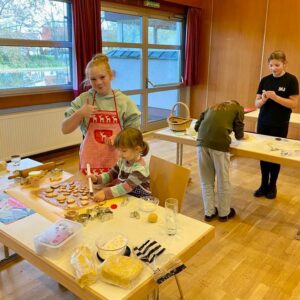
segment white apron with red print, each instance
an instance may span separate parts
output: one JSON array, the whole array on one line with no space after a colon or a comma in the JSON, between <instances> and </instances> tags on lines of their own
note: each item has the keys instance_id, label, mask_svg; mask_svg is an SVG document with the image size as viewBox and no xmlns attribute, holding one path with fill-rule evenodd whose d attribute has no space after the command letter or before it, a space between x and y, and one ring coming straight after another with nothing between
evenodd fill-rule
<instances>
[{"instance_id":1,"label":"white apron with red print","mask_svg":"<svg viewBox=\"0 0 300 300\"><path fill-rule=\"evenodd\" d=\"M109 171L108 170L116 164L118 157L117 151L114 146L106 145L105 142L106 138L117 135L121 130L121 126L117 110L116 100L114 90L113 93L113 98L115 110L111 111L99 110L90 118L88 125L88 129L80 148L79 157L80 155L80 168L83 173L86 174L86 166L88 162L91 167L91 173L98 174ZM96 93L95 92L93 99L93 105L94 105Z\"/></svg>"}]
</instances>

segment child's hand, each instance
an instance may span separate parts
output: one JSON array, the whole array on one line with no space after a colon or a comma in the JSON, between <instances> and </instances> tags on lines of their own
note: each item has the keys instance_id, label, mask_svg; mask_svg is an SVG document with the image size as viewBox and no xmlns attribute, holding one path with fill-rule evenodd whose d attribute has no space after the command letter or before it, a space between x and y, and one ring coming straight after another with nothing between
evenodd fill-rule
<instances>
[{"instance_id":1,"label":"child's hand","mask_svg":"<svg viewBox=\"0 0 300 300\"><path fill-rule=\"evenodd\" d=\"M89 105L89 101L88 98L86 104L83 105L80 110L82 117L90 118L91 117L95 114L96 111L96 107L90 104Z\"/></svg>"},{"instance_id":2,"label":"child's hand","mask_svg":"<svg viewBox=\"0 0 300 300\"><path fill-rule=\"evenodd\" d=\"M103 190L101 190L95 194L94 199L95 202L101 202L105 200L105 194Z\"/></svg>"},{"instance_id":3,"label":"child's hand","mask_svg":"<svg viewBox=\"0 0 300 300\"><path fill-rule=\"evenodd\" d=\"M98 181L98 177L96 175L92 174L88 175L86 175L87 178L91 178L91 179L93 183L97 183Z\"/></svg>"}]
</instances>

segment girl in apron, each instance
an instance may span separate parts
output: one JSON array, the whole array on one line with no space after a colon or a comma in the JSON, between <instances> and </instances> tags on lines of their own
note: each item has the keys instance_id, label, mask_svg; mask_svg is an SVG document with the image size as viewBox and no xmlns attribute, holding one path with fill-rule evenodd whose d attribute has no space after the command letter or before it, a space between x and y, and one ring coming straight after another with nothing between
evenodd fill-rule
<instances>
[{"instance_id":1,"label":"girl in apron","mask_svg":"<svg viewBox=\"0 0 300 300\"><path fill-rule=\"evenodd\" d=\"M86 166L88 162L91 166L91 172L97 174L107 171L114 166L118 158L117 151L113 145L115 136L125 127L130 127L139 128L141 123L140 113L133 100L118 90L113 90L111 84L113 77L113 73L108 62L108 57L102 54L96 54L93 58L87 65L85 72L86 76L85 82L91 84L91 89L83 93L71 102L71 106L65 113L65 119L62 125L63 134L72 133L79 125L84 137L79 151L80 161L80 170L86 175Z\"/></svg>"}]
</instances>

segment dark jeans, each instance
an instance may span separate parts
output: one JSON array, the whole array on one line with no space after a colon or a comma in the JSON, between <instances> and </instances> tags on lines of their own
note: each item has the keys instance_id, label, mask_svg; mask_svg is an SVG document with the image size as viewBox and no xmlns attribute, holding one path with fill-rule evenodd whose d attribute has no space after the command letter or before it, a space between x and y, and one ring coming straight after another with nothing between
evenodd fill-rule
<instances>
[{"instance_id":1,"label":"dark jeans","mask_svg":"<svg viewBox=\"0 0 300 300\"><path fill-rule=\"evenodd\" d=\"M280 164L273 163L264 161L260 161L261 175L262 177L261 182L261 186L263 189L267 189L270 187L275 187L278 177L280 170ZM257 133L272 136L286 138L288 133L288 122L285 126L279 127L274 127L268 126L258 123L257 129Z\"/></svg>"}]
</instances>

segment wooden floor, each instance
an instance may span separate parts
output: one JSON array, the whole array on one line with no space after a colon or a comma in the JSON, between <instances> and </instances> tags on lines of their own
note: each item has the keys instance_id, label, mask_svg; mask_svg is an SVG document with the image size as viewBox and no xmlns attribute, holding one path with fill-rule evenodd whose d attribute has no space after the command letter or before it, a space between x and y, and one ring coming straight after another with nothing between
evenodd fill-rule
<instances>
[{"instance_id":1,"label":"wooden floor","mask_svg":"<svg viewBox=\"0 0 300 300\"><path fill-rule=\"evenodd\" d=\"M258 199L252 196L253 192L259 185L260 177L259 172L259 162L251 159L233 157L231 171L232 195L232 206L237 210L237 217L225 223L214 221L210 223L216 227L216 235L214 240L187 262L187 269L179 275L183 290L186 299L221 299L225 300L234 299L300 299L300 241L296 239L300 224L300 169L282 167L278 184L278 195L276 200ZM74 295L60 287L57 283L24 260L7 268L0 273L0 299L10 300L53 299L78 299ZM185 146L183 164L192 170L192 183L189 185L182 213L199 220L203 220L203 208L201 198L196 153L196 148ZM175 144L156 140L148 137L151 152L147 157L149 159L151 153L174 162L176 150ZM56 154L49 156L38 156L34 158L41 161L47 161L64 159L66 163L64 167L68 172L75 172L78 167L77 149L61 154ZM161 300L175 300L179 298L174 279L170 279L161 286Z\"/></svg>"}]
</instances>

